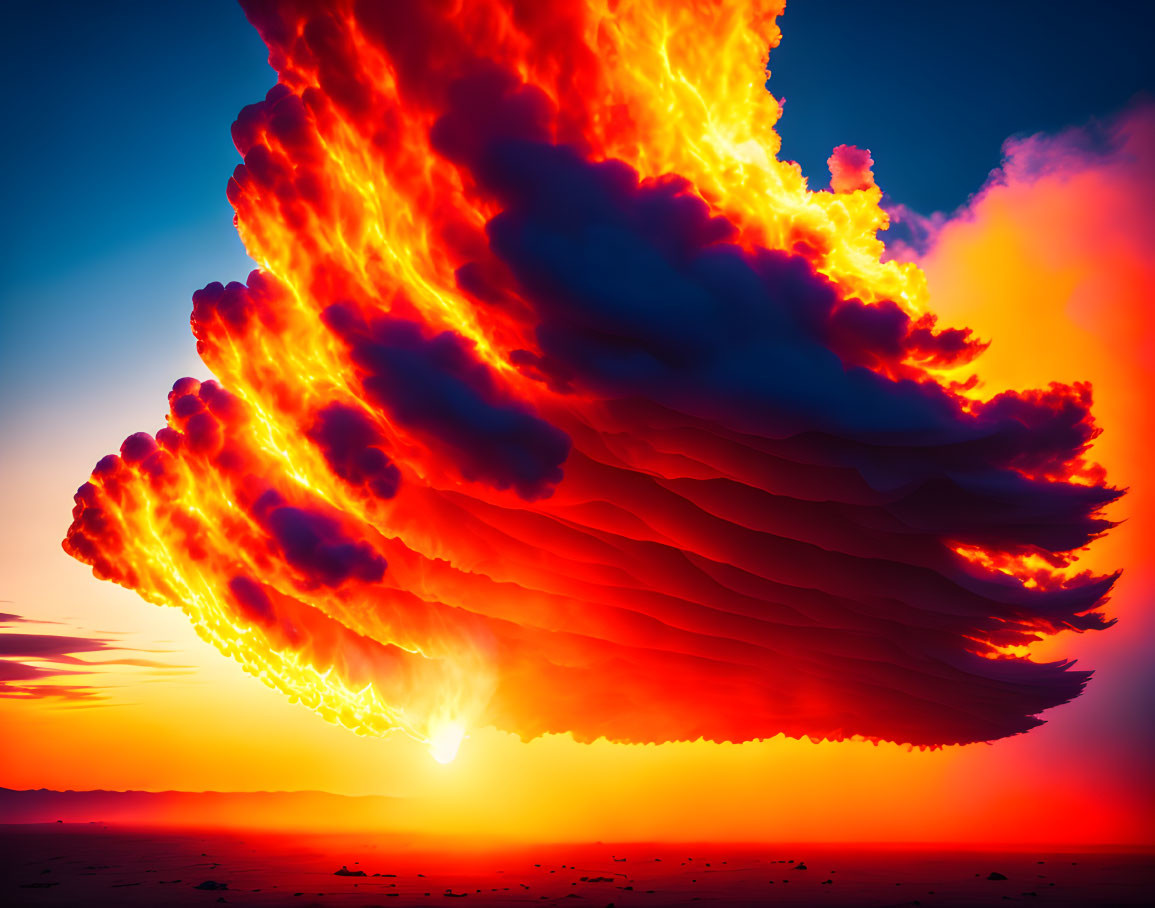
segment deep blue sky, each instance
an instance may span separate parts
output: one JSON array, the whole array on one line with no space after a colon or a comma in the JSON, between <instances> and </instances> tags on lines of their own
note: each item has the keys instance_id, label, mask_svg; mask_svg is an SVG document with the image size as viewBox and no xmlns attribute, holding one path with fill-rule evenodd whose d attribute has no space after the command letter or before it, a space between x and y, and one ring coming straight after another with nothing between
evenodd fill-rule
<instances>
[{"instance_id":1,"label":"deep blue sky","mask_svg":"<svg viewBox=\"0 0 1155 908\"><path fill-rule=\"evenodd\" d=\"M260 98L273 81L262 43L230 0L166 0L162 2L23 2L7 4L0 59L6 91L1 176L6 216L0 226L0 415L6 422L29 409L99 407L97 385L127 382L133 394L152 395L159 420L168 381L197 367L187 320L191 291L212 280L242 279L250 268L234 232L224 187L237 158L228 130L241 106ZM872 148L879 182L891 197L926 212L957 207L999 162L999 145L1011 133L1054 130L1112 112L1155 84L1150 44L1155 2L955 2L795 0L782 20L784 42L771 58L771 90L787 99L783 155L800 161L815 186L826 184L825 160L834 144L846 142Z\"/></svg>"},{"instance_id":2,"label":"deep blue sky","mask_svg":"<svg viewBox=\"0 0 1155 908\"><path fill-rule=\"evenodd\" d=\"M799 161L815 187L826 180L826 160L832 147L842 142L872 149L877 180L890 197L924 213L955 208L977 189L999 161L1001 143L1013 134L1053 131L1118 111L1141 92L1155 93L1155 3L1150 0L966 0L872 0L868 2L788 0L786 14L779 20L784 39L770 57L770 90L787 101L781 128L784 157Z\"/></svg>"},{"instance_id":3,"label":"deep blue sky","mask_svg":"<svg viewBox=\"0 0 1155 908\"><path fill-rule=\"evenodd\" d=\"M3 244L18 277L60 267L63 255L70 265L81 265L123 245L183 226L232 216L222 190L237 160L228 127L242 105L258 99L273 81L263 45L236 5L222 0L167 0L155 3L21 3L8 6L0 64L3 74L8 139L2 148L5 196L20 216L3 223ZM5 283L14 276L6 267Z\"/></svg>"},{"instance_id":4,"label":"deep blue sky","mask_svg":"<svg viewBox=\"0 0 1155 908\"><path fill-rule=\"evenodd\" d=\"M250 267L232 225L224 186L238 160L228 127L243 104L260 99L274 81L263 45L237 6L224 0L64 3L19 1L7 4L0 34L0 68L3 72L5 139L0 146L0 177L5 208L0 236L0 420L22 426L30 413L54 409L66 420L91 408L111 409L99 400L99 386L130 386L151 397L149 428L159 427L168 382L197 368L188 321L191 292L213 279L243 279Z\"/></svg>"}]
</instances>

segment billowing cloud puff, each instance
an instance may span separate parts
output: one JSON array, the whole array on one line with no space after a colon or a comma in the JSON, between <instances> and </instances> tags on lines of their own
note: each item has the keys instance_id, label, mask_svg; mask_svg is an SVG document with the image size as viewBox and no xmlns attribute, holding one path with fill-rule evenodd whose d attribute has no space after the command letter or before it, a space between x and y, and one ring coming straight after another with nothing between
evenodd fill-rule
<instances>
[{"instance_id":1,"label":"billowing cloud puff","mask_svg":"<svg viewBox=\"0 0 1155 908\"><path fill-rule=\"evenodd\" d=\"M871 169L874 163L869 151L852 145L841 144L835 147L827 162L831 174L830 187L833 192L842 193L867 189L875 186L874 175Z\"/></svg>"},{"instance_id":2,"label":"billowing cloud puff","mask_svg":"<svg viewBox=\"0 0 1155 908\"><path fill-rule=\"evenodd\" d=\"M907 266L879 263L877 200L868 155L843 145L832 159L834 193L808 193L795 168L775 161L776 138L739 118L703 145L694 103L714 82L683 92L709 42L692 41L694 14L672 3L660 56L652 19L558 4L504 5L476 0L450 13L437 4L247 3L281 81L237 119L233 136L245 160L228 185L242 238L261 267L245 283L211 284L194 294L193 333L216 382L177 381L166 429L130 438L79 490L66 548L103 576L185 609L200 633L268 683L362 734L400 728L438 744L470 724L492 724L528 737L551 731L628 741L858 736L927 745L997 739L1038 725L1037 713L1077 696L1089 673L1012 654L1041 635L1107 626L1099 608L1116 578L1075 572L1074 555L1111 526L1100 511L1119 494L1084 457L1097 432L1083 383L980 397L973 382L949 379L985 349L966 329L942 329L918 302L921 275ZM724 22L751 60L730 59L736 96L713 111L776 103L762 90L757 48L774 40L774 4L749 3ZM713 155L744 155L742 172L704 166ZM751 209L746 199L758 184L775 189Z\"/></svg>"}]
</instances>

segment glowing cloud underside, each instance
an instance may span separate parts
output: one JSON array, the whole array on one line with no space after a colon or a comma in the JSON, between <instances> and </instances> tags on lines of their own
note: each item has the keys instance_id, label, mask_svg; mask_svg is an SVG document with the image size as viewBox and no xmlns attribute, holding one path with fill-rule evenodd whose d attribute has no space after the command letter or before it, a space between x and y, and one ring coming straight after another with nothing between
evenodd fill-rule
<instances>
[{"instance_id":1,"label":"glowing cloud underside","mask_svg":"<svg viewBox=\"0 0 1155 908\"><path fill-rule=\"evenodd\" d=\"M776 102L764 89L767 48L777 43L775 2L310 3L246 2L280 79L264 101L243 109L232 131L244 160L227 187L241 237L260 268L243 284L210 284L195 294L191 326L214 382L177 381L166 429L130 437L80 488L65 548L104 577L186 612L202 635L268 684L363 735L402 729L450 760L468 728L491 724L527 737L555 731L627 741L859 736L925 745L997 739L1038 725L1037 713L1077 696L1088 673L1011 654L1042 635L1106 626L1098 608L1115 578L1075 574L1071 555L1109 527L1099 511L1118 495L1082 457L1095 434L1085 385L982 398L972 385L946 380L983 349L966 331L937 329L916 267L881 261L884 218L866 154L839 149L834 192L810 192L796 165L777 161Z\"/></svg>"}]
</instances>

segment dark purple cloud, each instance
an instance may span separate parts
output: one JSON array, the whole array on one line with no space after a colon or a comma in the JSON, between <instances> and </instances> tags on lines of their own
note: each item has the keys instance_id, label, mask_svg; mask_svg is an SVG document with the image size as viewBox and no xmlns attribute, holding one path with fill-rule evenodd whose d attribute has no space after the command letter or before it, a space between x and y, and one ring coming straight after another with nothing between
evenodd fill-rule
<instances>
[{"instance_id":1,"label":"dark purple cloud","mask_svg":"<svg viewBox=\"0 0 1155 908\"><path fill-rule=\"evenodd\" d=\"M119 645L116 641L100 637L35 633L10 630L13 625L44 624L57 624L28 619L14 613L0 613L0 699L34 699L55 700L84 705L96 704L107 699L107 692L100 685L56 680L62 678L91 677L95 669L105 666L120 666L144 668L166 676L181 671L183 667L153 659L115 655L119 653L140 651ZM93 659L88 656L113 657Z\"/></svg>"}]
</instances>

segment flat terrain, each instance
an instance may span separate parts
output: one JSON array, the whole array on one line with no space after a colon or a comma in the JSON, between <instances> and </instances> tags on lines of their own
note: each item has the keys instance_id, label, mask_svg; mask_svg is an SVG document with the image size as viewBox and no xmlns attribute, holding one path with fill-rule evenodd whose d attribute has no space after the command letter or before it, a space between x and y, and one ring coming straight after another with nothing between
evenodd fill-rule
<instances>
[{"instance_id":1,"label":"flat terrain","mask_svg":"<svg viewBox=\"0 0 1155 908\"><path fill-rule=\"evenodd\" d=\"M1042 906L1150 904L1155 885L1155 858L1148 854L1111 852L994 852L895 847L830 845L771 846L658 844L538 846L474 843L367 834L309 835L256 832L196 832L66 824L0 826L0 901L9 906L218 906L395 906L445 904L448 897L467 905L505 906L562 902L567 905L664 906L730 902L745 905L886 906L962 906L1005 905L1008 900ZM366 875L334 875L343 866ZM1007 879L988 879L993 872Z\"/></svg>"}]
</instances>

